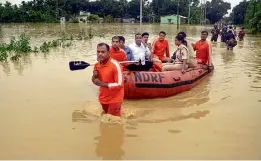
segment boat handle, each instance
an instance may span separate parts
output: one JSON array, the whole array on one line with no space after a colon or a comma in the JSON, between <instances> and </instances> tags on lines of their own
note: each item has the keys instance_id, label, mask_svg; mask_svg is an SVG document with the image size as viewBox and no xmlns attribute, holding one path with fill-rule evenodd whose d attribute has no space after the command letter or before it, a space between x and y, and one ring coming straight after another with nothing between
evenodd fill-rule
<instances>
[{"instance_id":1,"label":"boat handle","mask_svg":"<svg viewBox=\"0 0 261 161\"><path fill-rule=\"evenodd\" d=\"M177 78L172 78L176 81L180 81L182 79L179 77Z\"/></svg>"}]
</instances>

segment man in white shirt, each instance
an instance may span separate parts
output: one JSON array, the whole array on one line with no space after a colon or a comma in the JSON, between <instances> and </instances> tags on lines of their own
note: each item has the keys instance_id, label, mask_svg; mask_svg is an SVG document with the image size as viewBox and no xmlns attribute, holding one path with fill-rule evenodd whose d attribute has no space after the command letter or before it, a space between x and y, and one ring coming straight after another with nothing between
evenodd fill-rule
<instances>
[{"instance_id":1,"label":"man in white shirt","mask_svg":"<svg viewBox=\"0 0 261 161\"><path fill-rule=\"evenodd\" d=\"M144 32L142 35L142 42L143 44L147 49L148 50L151 52L152 52L152 48L151 43L148 42L149 37L149 33L148 32Z\"/></svg>"},{"instance_id":2,"label":"man in white shirt","mask_svg":"<svg viewBox=\"0 0 261 161\"><path fill-rule=\"evenodd\" d=\"M141 64L144 65L145 65L145 61L147 57L148 60L151 60L151 53L148 49L148 48L145 47L142 42L142 35L139 33L135 35L135 42L129 45L129 47L132 51L134 58L135 61L141 61Z\"/></svg>"}]
</instances>

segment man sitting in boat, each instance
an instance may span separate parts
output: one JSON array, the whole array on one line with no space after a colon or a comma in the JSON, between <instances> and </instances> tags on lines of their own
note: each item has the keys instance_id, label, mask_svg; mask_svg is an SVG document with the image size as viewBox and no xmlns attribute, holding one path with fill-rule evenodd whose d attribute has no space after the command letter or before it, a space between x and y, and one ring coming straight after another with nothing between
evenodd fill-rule
<instances>
[{"instance_id":1,"label":"man sitting in boat","mask_svg":"<svg viewBox=\"0 0 261 161\"><path fill-rule=\"evenodd\" d=\"M119 36L120 48L124 50L126 54L128 61L134 61L134 57L132 52L130 48L127 46L125 46L125 38L123 36Z\"/></svg>"},{"instance_id":2,"label":"man sitting in boat","mask_svg":"<svg viewBox=\"0 0 261 161\"><path fill-rule=\"evenodd\" d=\"M212 69L213 67L213 65L211 59L212 47L210 43L206 40L208 36L208 32L206 31L202 31L201 34L201 40L197 41L196 44L192 44L193 47L196 52L196 59L198 64L201 64L201 67L205 69Z\"/></svg>"},{"instance_id":3,"label":"man sitting in boat","mask_svg":"<svg viewBox=\"0 0 261 161\"><path fill-rule=\"evenodd\" d=\"M147 48L147 51L148 49L151 53L152 56L152 51L153 51L151 43L148 43L149 35L149 33L145 32L142 34L142 41L143 45ZM152 64L153 62L152 69L149 71L156 72L161 72L162 70L162 64L160 60L156 61L154 60L156 59L152 59Z\"/></svg>"},{"instance_id":4,"label":"man sitting in boat","mask_svg":"<svg viewBox=\"0 0 261 161\"><path fill-rule=\"evenodd\" d=\"M145 70L150 70L148 69L152 68L151 56L151 52L143 45L142 40L142 35L140 33L136 33L138 34L135 34L135 42L129 45L130 50L131 49L134 56L134 60L136 61L140 61L141 63L140 67Z\"/></svg>"},{"instance_id":5,"label":"man sitting in boat","mask_svg":"<svg viewBox=\"0 0 261 161\"><path fill-rule=\"evenodd\" d=\"M186 44L184 38L182 34L180 34L176 36L175 41L175 45L177 46L176 57L174 61L174 63L163 63L162 71L166 71L181 70L182 73L186 73L185 72L188 67L188 61L187 63L188 57L188 48L183 44Z\"/></svg>"},{"instance_id":6,"label":"man sitting in boat","mask_svg":"<svg viewBox=\"0 0 261 161\"><path fill-rule=\"evenodd\" d=\"M120 48L120 38L118 36L114 36L112 39L112 45L110 49L110 57L120 62L123 61L128 61L126 54L124 50Z\"/></svg>"},{"instance_id":7,"label":"man sitting in boat","mask_svg":"<svg viewBox=\"0 0 261 161\"><path fill-rule=\"evenodd\" d=\"M148 32L144 32L142 35L142 42L143 44L147 49L148 50L151 52L152 52L152 48L151 43L148 43L149 35L149 33Z\"/></svg>"},{"instance_id":8,"label":"man sitting in boat","mask_svg":"<svg viewBox=\"0 0 261 161\"><path fill-rule=\"evenodd\" d=\"M162 30L159 34L159 38L157 39L153 45L153 58L155 61L164 63L171 62L169 51L169 45L167 40L165 40L166 33L163 31Z\"/></svg>"},{"instance_id":9,"label":"man sitting in boat","mask_svg":"<svg viewBox=\"0 0 261 161\"><path fill-rule=\"evenodd\" d=\"M135 66L134 64L129 66L128 67L129 70L136 71L146 71L157 72L161 72L162 70L161 63L157 63L152 61L151 53L148 47L145 47L143 43L142 42L142 35L139 33L135 35L135 42L129 45L130 49L131 49L134 56L134 60L136 61L140 61L140 64ZM135 69L130 68L130 66L134 68Z\"/></svg>"},{"instance_id":10,"label":"man sitting in boat","mask_svg":"<svg viewBox=\"0 0 261 161\"><path fill-rule=\"evenodd\" d=\"M121 116L121 106L123 101L124 93L124 83L123 78L122 69L119 63L115 60L110 57L110 46L104 43L101 43L97 45L97 57L98 63L95 64L92 78L92 82L96 85L100 87L99 94L99 102L101 103L103 110L104 113L109 114L116 116Z\"/></svg>"}]
</instances>

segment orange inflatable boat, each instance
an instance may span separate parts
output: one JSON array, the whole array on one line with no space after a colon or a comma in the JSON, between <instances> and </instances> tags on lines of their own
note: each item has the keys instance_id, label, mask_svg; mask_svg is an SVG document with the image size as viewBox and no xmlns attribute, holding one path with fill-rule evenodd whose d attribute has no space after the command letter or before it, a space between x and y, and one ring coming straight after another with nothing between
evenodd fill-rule
<instances>
[{"instance_id":1,"label":"orange inflatable boat","mask_svg":"<svg viewBox=\"0 0 261 161\"><path fill-rule=\"evenodd\" d=\"M124 71L124 81L125 99L139 99L167 97L189 90L195 86L213 71L202 69L199 66L195 68L191 68L187 69L186 73L182 74L179 70L175 71L159 72L155 72L133 71Z\"/></svg>"}]
</instances>

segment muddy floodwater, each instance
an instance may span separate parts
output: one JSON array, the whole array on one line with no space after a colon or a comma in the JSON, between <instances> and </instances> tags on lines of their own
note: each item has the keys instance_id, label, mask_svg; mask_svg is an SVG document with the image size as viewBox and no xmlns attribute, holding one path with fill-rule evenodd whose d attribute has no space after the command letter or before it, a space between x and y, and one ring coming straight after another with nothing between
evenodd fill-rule
<instances>
[{"instance_id":1,"label":"muddy floodwater","mask_svg":"<svg viewBox=\"0 0 261 161\"><path fill-rule=\"evenodd\" d=\"M32 53L23 57L18 61L0 62L0 159L135 159L261 159L261 39L257 37L247 36L244 42L239 42L233 51L227 51L224 44L218 42L213 44L213 52L212 57L215 68L214 72L193 89L189 91L168 98L143 100L125 100L123 106L123 116L121 124L112 125L101 122L100 113L100 105L97 99L98 88L91 83L92 67L79 71L69 71L68 62L74 60L82 60L92 63L96 61L96 44L103 41L109 43L112 35L125 35L127 45L134 42L134 33L138 31L146 31L150 33L150 42L160 30L166 31L172 54L175 50L174 39L177 32L175 25L145 25L141 27L137 24L123 25L114 24L110 25L103 24L92 26L97 35L91 40L76 41L68 48L59 48L51 49L49 53ZM0 39L1 43L10 41L11 36L18 36L24 32L31 37L31 46L39 45L45 41L56 39L63 32L76 35L83 29L88 29L87 24L0 24ZM201 26L181 26L180 30L186 31L187 35L196 41L200 38Z\"/></svg>"}]
</instances>

